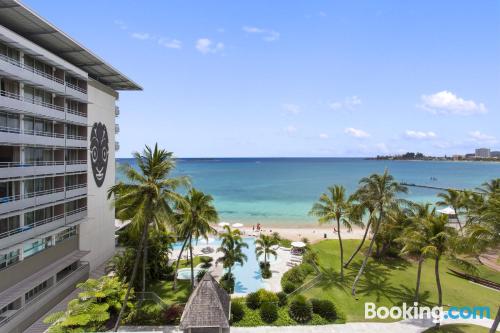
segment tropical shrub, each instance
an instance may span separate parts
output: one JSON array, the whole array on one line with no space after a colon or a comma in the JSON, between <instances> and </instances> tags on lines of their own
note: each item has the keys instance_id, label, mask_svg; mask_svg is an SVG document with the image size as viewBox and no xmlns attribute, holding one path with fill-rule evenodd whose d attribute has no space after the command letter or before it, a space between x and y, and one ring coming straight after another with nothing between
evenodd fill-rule
<instances>
[{"instance_id":1,"label":"tropical shrub","mask_svg":"<svg viewBox=\"0 0 500 333\"><path fill-rule=\"evenodd\" d=\"M305 272L302 268L303 265L299 265L292 268L283 274L282 281L286 281L291 282L298 285L302 284L306 276Z\"/></svg>"},{"instance_id":2,"label":"tropical shrub","mask_svg":"<svg viewBox=\"0 0 500 333\"><path fill-rule=\"evenodd\" d=\"M234 302L234 300L231 304L231 318L232 322L237 322L243 319L245 313L243 307L243 305L239 302Z\"/></svg>"},{"instance_id":3,"label":"tropical shrub","mask_svg":"<svg viewBox=\"0 0 500 333\"><path fill-rule=\"evenodd\" d=\"M319 312L320 304L321 300L314 298L310 299L310 300L312 307L313 313L319 314Z\"/></svg>"},{"instance_id":4,"label":"tropical shrub","mask_svg":"<svg viewBox=\"0 0 500 333\"><path fill-rule=\"evenodd\" d=\"M179 324L182 313L184 309L184 306L179 304L173 304L164 312L164 316L165 324L171 325L175 325Z\"/></svg>"},{"instance_id":5,"label":"tropical shrub","mask_svg":"<svg viewBox=\"0 0 500 333\"><path fill-rule=\"evenodd\" d=\"M262 320L267 323L271 323L275 321L278 317L278 308L276 304L274 303L262 303L260 309L260 315Z\"/></svg>"},{"instance_id":6,"label":"tropical shrub","mask_svg":"<svg viewBox=\"0 0 500 333\"><path fill-rule=\"evenodd\" d=\"M209 256L201 256L200 258L201 266L202 268L207 269L211 267L212 265L213 258Z\"/></svg>"},{"instance_id":7,"label":"tropical shrub","mask_svg":"<svg viewBox=\"0 0 500 333\"><path fill-rule=\"evenodd\" d=\"M259 302L261 306L264 303L278 303L279 300L277 295L274 293L270 291L264 289L260 289L256 292L259 294Z\"/></svg>"},{"instance_id":8,"label":"tropical shrub","mask_svg":"<svg viewBox=\"0 0 500 333\"><path fill-rule=\"evenodd\" d=\"M313 307L313 312L319 315L323 318L331 321L337 319L337 311L335 306L332 301L326 300L320 300L316 307L316 309L314 309L314 304Z\"/></svg>"},{"instance_id":9,"label":"tropical shrub","mask_svg":"<svg viewBox=\"0 0 500 333\"><path fill-rule=\"evenodd\" d=\"M285 292L281 291L282 292L278 292L276 295L278 298L278 305L281 307L285 306L287 303L287 294Z\"/></svg>"},{"instance_id":10,"label":"tropical shrub","mask_svg":"<svg viewBox=\"0 0 500 333\"><path fill-rule=\"evenodd\" d=\"M252 293L248 293L246 297L246 303L247 307L251 309L255 309L259 308L260 304L260 294L257 292L250 292Z\"/></svg>"},{"instance_id":11,"label":"tropical shrub","mask_svg":"<svg viewBox=\"0 0 500 333\"><path fill-rule=\"evenodd\" d=\"M220 283L223 289L225 289L228 293L232 293L234 289L235 282L234 277L232 274L233 273L225 273L221 278Z\"/></svg>"},{"instance_id":12,"label":"tropical shrub","mask_svg":"<svg viewBox=\"0 0 500 333\"><path fill-rule=\"evenodd\" d=\"M136 325L157 325L163 323L164 314L164 310L160 305L156 304L151 304L150 302L146 302L141 305L143 306L138 307L131 311L126 321L131 324Z\"/></svg>"},{"instance_id":13,"label":"tropical shrub","mask_svg":"<svg viewBox=\"0 0 500 333\"><path fill-rule=\"evenodd\" d=\"M285 293L288 294L292 293L292 292L298 288L295 284L289 281L284 281L286 282L282 282L282 288Z\"/></svg>"},{"instance_id":14,"label":"tropical shrub","mask_svg":"<svg viewBox=\"0 0 500 333\"><path fill-rule=\"evenodd\" d=\"M203 269L199 271L198 272L196 275L197 282L200 282L202 278L203 278L207 271L208 270Z\"/></svg>"},{"instance_id":15,"label":"tropical shrub","mask_svg":"<svg viewBox=\"0 0 500 333\"><path fill-rule=\"evenodd\" d=\"M298 294L292 301L290 305L289 312L290 317L299 323L305 323L311 320L313 312L312 311L312 306L311 302L307 300L304 296Z\"/></svg>"}]
</instances>

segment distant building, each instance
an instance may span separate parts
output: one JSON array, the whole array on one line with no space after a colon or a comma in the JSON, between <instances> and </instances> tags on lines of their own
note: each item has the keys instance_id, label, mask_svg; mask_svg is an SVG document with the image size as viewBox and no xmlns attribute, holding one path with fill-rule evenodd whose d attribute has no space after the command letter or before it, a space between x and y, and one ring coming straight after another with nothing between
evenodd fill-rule
<instances>
[{"instance_id":1,"label":"distant building","mask_svg":"<svg viewBox=\"0 0 500 333\"><path fill-rule=\"evenodd\" d=\"M465 157L466 158L472 158L476 157L476 154L472 153L468 153L470 154L466 154Z\"/></svg>"},{"instance_id":2,"label":"distant building","mask_svg":"<svg viewBox=\"0 0 500 333\"><path fill-rule=\"evenodd\" d=\"M489 158L491 157L490 150L491 149L485 148L480 148L475 150L475 157L478 158Z\"/></svg>"}]
</instances>

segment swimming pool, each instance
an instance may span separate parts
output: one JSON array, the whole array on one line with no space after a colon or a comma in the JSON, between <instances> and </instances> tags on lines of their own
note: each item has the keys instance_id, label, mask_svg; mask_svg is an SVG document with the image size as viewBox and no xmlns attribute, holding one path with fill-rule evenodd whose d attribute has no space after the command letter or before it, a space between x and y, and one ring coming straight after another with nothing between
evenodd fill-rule
<instances>
[{"instance_id":1,"label":"swimming pool","mask_svg":"<svg viewBox=\"0 0 500 333\"><path fill-rule=\"evenodd\" d=\"M243 253L247 256L247 260L243 265L237 264L233 266L232 271L235 277L235 293L249 293L265 287L267 283L262 279L260 271L259 261L256 257L255 252L256 245L255 244L255 239L251 237L247 237L243 240L248 244L248 248L243 248ZM208 242L205 240L199 240L198 245L205 246L210 246L216 249L220 246L222 240L215 238L209 238ZM178 272L183 276L187 276L186 279L190 279L190 273L189 269L183 269ZM274 256L270 256L268 260L271 264L276 263L279 259L275 259ZM173 247L175 249L179 249L183 246L181 242L176 242ZM181 278L179 274L177 278ZM195 277L197 272L195 270Z\"/></svg>"},{"instance_id":2,"label":"swimming pool","mask_svg":"<svg viewBox=\"0 0 500 333\"><path fill-rule=\"evenodd\" d=\"M191 278L191 269L189 268L181 268L183 269L179 269L177 273L177 278L180 280L190 280ZM204 270L200 268L194 268L193 271L195 277L197 277L198 272Z\"/></svg>"}]
</instances>

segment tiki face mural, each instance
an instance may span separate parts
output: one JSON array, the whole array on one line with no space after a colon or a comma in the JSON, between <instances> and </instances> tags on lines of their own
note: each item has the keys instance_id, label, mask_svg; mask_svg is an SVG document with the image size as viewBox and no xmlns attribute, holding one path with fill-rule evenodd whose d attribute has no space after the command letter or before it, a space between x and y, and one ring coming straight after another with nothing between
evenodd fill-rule
<instances>
[{"instance_id":1,"label":"tiki face mural","mask_svg":"<svg viewBox=\"0 0 500 333\"><path fill-rule=\"evenodd\" d=\"M103 183L105 178L108 161L108 154L109 150L108 143L108 133L105 125L100 122L99 123L95 123L92 127L90 139L90 150L91 164L94 178L97 186L101 187Z\"/></svg>"}]
</instances>

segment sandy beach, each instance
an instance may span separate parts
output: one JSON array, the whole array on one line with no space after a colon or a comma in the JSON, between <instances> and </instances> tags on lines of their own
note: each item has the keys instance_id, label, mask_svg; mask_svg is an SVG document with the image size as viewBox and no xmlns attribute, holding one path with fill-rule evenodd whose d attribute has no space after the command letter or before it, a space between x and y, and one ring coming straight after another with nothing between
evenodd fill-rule
<instances>
[{"instance_id":1,"label":"sandy beach","mask_svg":"<svg viewBox=\"0 0 500 333\"><path fill-rule=\"evenodd\" d=\"M266 227L265 225L261 227L260 233L267 234L271 234L274 232L278 232L281 236L283 238L289 239L293 241L298 241L305 237L311 242L317 242L326 239L338 239L337 231L336 233L332 226L328 227L324 226L309 226L305 227L297 226L290 226ZM358 228L353 228L350 232L346 229L341 228L341 235L342 239L361 239L364 233L364 229ZM256 235L260 234L256 230L252 230L252 227L245 226L239 229L246 235Z\"/></svg>"}]
</instances>

